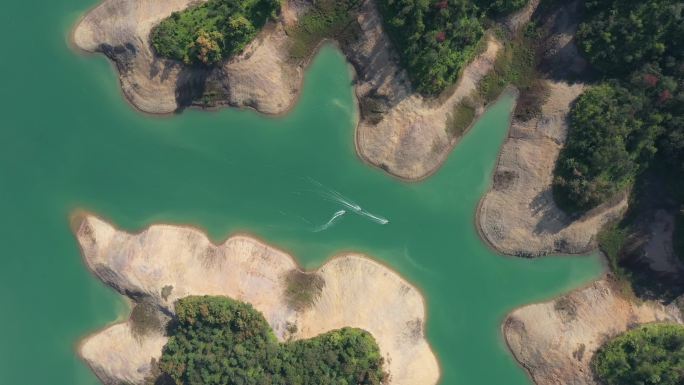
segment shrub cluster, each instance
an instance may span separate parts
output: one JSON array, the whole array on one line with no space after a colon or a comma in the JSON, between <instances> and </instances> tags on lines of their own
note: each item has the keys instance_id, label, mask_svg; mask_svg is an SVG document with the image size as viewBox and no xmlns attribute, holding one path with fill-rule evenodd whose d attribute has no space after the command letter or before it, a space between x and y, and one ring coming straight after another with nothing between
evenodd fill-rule
<instances>
[{"instance_id":1,"label":"shrub cluster","mask_svg":"<svg viewBox=\"0 0 684 385\"><path fill-rule=\"evenodd\" d=\"M647 64L658 64L666 68L675 67L683 55L684 43L681 39L684 28L682 24L682 2L677 0L587 0L585 6L588 17L580 27L577 36L582 50L592 64L605 73L615 76L625 76Z\"/></svg>"}]
</instances>

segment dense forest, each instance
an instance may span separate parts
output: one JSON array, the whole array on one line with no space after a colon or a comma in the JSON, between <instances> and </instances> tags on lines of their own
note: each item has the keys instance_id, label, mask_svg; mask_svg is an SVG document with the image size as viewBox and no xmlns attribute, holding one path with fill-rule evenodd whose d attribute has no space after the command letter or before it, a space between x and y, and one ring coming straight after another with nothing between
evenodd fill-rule
<instances>
[{"instance_id":1,"label":"dense forest","mask_svg":"<svg viewBox=\"0 0 684 385\"><path fill-rule=\"evenodd\" d=\"M205 296L183 298L176 303L177 320L165 347L159 365L160 371L179 385L219 385L228 384L251 385L378 385L386 382L387 377L383 369L383 360L373 336L359 329L346 328L329 332L311 339L284 343L280 344L262 314L253 309L251 305L226 298Z\"/></svg>"},{"instance_id":2,"label":"dense forest","mask_svg":"<svg viewBox=\"0 0 684 385\"><path fill-rule=\"evenodd\" d=\"M280 0L210 0L205 3L189 8L181 12L175 12L168 18L164 20L152 30L151 35L152 46L160 56L181 61L187 64L195 64L212 65L230 57L242 51L249 42L253 39L269 18L274 17L280 10Z\"/></svg>"},{"instance_id":3,"label":"dense forest","mask_svg":"<svg viewBox=\"0 0 684 385\"><path fill-rule=\"evenodd\" d=\"M682 18L682 2L673 0L623 1L592 1L585 2L585 21L581 24L577 37L582 52L597 71L602 83L581 96L570 114L570 129L567 144L561 153L557 164L554 190L558 203L569 212L580 212L593 208L632 186L634 181L646 170L654 167L669 171L672 181L681 181L684 176L684 92L684 22Z\"/></svg>"},{"instance_id":4,"label":"dense forest","mask_svg":"<svg viewBox=\"0 0 684 385\"><path fill-rule=\"evenodd\" d=\"M592 359L592 366L595 373L605 385L681 385L684 381L684 327L678 325L652 324L637 328L615 338L599 349Z\"/></svg>"},{"instance_id":5,"label":"dense forest","mask_svg":"<svg viewBox=\"0 0 684 385\"><path fill-rule=\"evenodd\" d=\"M650 137L648 142L642 141L640 152L631 144L644 138L633 138L646 128L638 115L641 105L641 99L616 82L609 82L589 89L580 97L569 115L569 137L558 162L556 172L557 202L573 211L587 210L604 202L632 184L639 169L639 160L652 157L654 137Z\"/></svg>"},{"instance_id":6,"label":"dense forest","mask_svg":"<svg viewBox=\"0 0 684 385\"><path fill-rule=\"evenodd\" d=\"M477 53L478 45L484 34L483 18L488 14L497 15L506 13L524 6L528 0L449 0L432 1L416 0L379 0L378 3L386 29L398 51L403 65L407 70L415 90L425 95L437 95L456 82L463 68Z\"/></svg>"}]
</instances>

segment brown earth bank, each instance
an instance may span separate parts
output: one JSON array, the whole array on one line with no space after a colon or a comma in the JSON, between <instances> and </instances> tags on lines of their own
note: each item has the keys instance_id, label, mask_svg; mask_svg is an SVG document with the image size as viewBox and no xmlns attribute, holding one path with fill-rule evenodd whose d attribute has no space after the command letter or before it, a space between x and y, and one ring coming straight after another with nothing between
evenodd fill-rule
<instances>
[{"instance_id":1,"label":"brown earth bank","mask_svg":"<svg viewBox=\"0 0 684 385\"><path fill-rule=\"evenodd\" d=\"M294 105L300 92L304 71L314 52L304 59L294 59L290 52L293 42L287 31L297 23L298 17L311 7L311 1L284 1L280 19L268 23L255 40L239 55L212 69L189 68L178 62L157 57L150 44L150 30L173 12L183 10L196 1L192 0L105 0L84 16L74 29L73 42L79 48L89 52L101 52L115 62L124 96L138 109L153 114L171 113L189 106L210 107L228 106L253 108L265 114L283 114ZM354 36L338 44L356 71L355 90L361 114L356 132L357 153L366 161L402 179L417 180L430 175L442 164L461 136L448 133L448 119L460 102L474 91L479 81L492 67L502 44L490 34L482 41L482 52L464 70L458 83L438 98L425 98L413 92L407 74L398 64L398 58L382 26L382 20L372 0L366 0L359 9ZM533 0L530 6L511 16L511 28L517 28L528 19L538 2ZM485 106L479 106L478 114L483 112Z\"/></svg>"},{"instance_id":2,"label":"brown earth bank","mask_svg":"<svg viewBox=\"0 0 684 385\"><path fill-rule=\"evenodd\" d=\"M598 348L610 339L640 324L656 322L665 322L682 323L681 313L677 307L672 305L666 307L655 302L637 303L623 297L617 284L608 276L588 286L551 301L522 307L512 312L505 320L502 328L507 344L520 364L525 368L537 385L598 385L590 366L591 359Z\"/></svg>"},{"instance_id":3,"label":"brown earth bank","mask_svg":"<svg viewBox=\"0 0 684 385\"><path fill-rule=\"evenodd\" d=\"M79 346L79 354L104 384L145 384L154 380L157 363L167 340L164 325L173 317L175 300L192 295L221 295L252 304L266 319L280 341L304 339L344 327L356 327L370 332L378 343L392 385L435 385L440 377L438 363L425 338L425 303L420 293L396 273L379 263L360 255L344 254L330 260L314 272L303 273L291 256L248 236L233 236L220 245L215 245L200 231L190 228L155 224L139 234L130 234L119 230L95 216L85 214L74 218L74 228L87 266L101 280L131 300L134 306L130 317L127 321L110 326L84 339ZM311 302L303 304L291 301L287 281L292 274L316 275L316 292Z\"/></svg>"}]
</instances>

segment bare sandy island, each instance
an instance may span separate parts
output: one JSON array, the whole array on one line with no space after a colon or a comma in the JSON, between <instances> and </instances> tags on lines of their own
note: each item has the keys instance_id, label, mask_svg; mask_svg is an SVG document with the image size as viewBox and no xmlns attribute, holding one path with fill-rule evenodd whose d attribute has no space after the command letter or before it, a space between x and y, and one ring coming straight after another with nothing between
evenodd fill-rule
<instances>
[{"instance_id":1,"label":"bare sandy island","mask_svg":"<svg viewBox=\"0 0 684 385\"><path fill-rule=\"evenodd\" d=\"M609 278L604 278L584 288L548 302L526 306L511 313L504 322L503 329L508 346L522 366L527 370L537 385L597 385L590 367L591 359L599 347L608 340L640 324L655 322L671 322L682 323L681 314L675 305L666 307L652 302L637 304L622 297L619 290Z\"/></svg>"},{"instance_id":2,"label":"bare sandy island","mask_svg":"<svg viewBox=\"0 0 684 385\"><path fill-rule=\"evenodd\" d=\"M175 300L191 295L221 295L249 303L262 312L280 340L310 338L325 332L347 326L364 329L374 336L385 359L385 367L390 375L389 383L395 385L435 385L439 377L438 363L424 336L425 304L420 293L398 275L381 264L360 255L346 254L332 259L315 272L322 280L322 290L312 305L302 310L294 309L286 299L286 276L299 269L292 257L255 239L245 236L233 236L220 245L213 245L204 234L192 228L156 225L138 234L131 234L118 230L97 217L87 215L76 219L76 234L88 266L100 279L137 304L151 307L159 319L168 319L173 313ZM105 384L143 384L154 375L154 360L158 360L167 339L161 329L138 332L133 317L127 321L111 326L84 339L79 348L82 357Z\"/></svg>"},{"instance_id":3,"label":"bare sandy island","mask_svg":"<svg viewBox=\"0 0 684 385\"><path fill-rule=\"evenodd\" d=\"M286 30L296 24L299 16L312 6L308 0L290 0L284 2L280 19L269 23L244 52L214 69L190 69L177 62L163 59L155 55L149 41L150 31L155 25L175 11L183 10L196 0L105 0L87 13L73 31L73 43L84 51L104 53L116 64L123 93L134 106L143 111L156 114L170 113L188 106L203 106L208 101L211 106L251 107L265 114L282 114L294 105L300 92L304 70L311 57L296 60L289 54L293 43ZM465 68L459 83L439 98L427 99L413 93L406 72L399 67L396 53L382 27L382 21L372 0L366 0L357 15L358 31L356 40L338 43L356 72L355 89L361 113L356 133L357 151L364 160L400 178L414 180L426 177L440 166L459 138L448 134L447 121L455 107L475 90L477 83L491 68L502 45L490 35L484 42L483 52Z\"/></svg>"}]
</instances>

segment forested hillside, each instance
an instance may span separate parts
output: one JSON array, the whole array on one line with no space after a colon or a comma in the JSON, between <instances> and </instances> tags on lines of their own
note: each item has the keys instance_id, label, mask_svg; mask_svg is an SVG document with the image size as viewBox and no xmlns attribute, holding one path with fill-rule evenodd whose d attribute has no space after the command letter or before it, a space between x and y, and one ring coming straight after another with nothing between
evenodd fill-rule
<instances>
[{"instance_id":1,"label":"forested hillside","mask_svg":"<svg viewBox=\"0 0 684 385\"><path fill-rule=\"evenodd\" d=\"M680 325L655 324L643 326L623 334L610 341L599 350L593 358L592 365L595 373L605 385L679 385L684 383L684 328Z\"/></svg>"},{"instance_id":2,"label":"forested hillside","mask_svg":"<svg viewBox=\"0 0 684 385\"><path fill-rule=\"evenodd\" d=\"M435 1L413 0L378 0L379 7L385 21L386 28L399 53L402 63L407 70L415 89L425 95L437 95L456 82L462 69L475 55L480 41L484 34L485 29L483 22L487 15L501 15L517 9L525 5L528 0L445 0Z\"/></svg>"},{"instance_id":3,"label":"forested hillside","mask_svg":"<svg viewBox=\"0 0 684 385\"><path fill-rule=\"evenodd\" d=\"M580 97L570 116L571 128L567 144L558 161L554 186L557 200L567 211L574 212L588 210L606 201L619 192L629 188L643 171L651 167L668 168L673 181L680 181L684 174L684 129L683 124L684 94L683 90L684 72L684 23L682 19L682 2L673 0L627 1L593 1L585 2L585 21L581 24L577 37L582 52L599 74L602 83Z\"/></svg>"}]
</instances>

